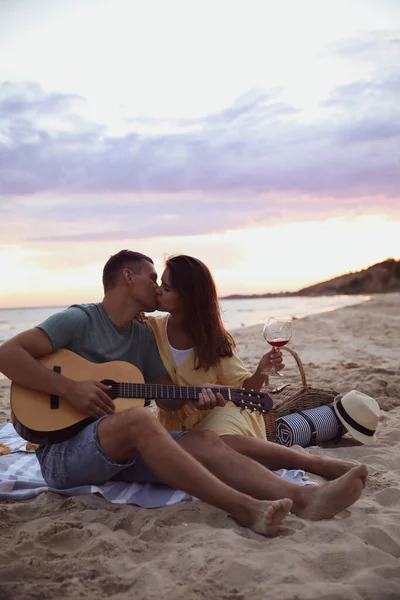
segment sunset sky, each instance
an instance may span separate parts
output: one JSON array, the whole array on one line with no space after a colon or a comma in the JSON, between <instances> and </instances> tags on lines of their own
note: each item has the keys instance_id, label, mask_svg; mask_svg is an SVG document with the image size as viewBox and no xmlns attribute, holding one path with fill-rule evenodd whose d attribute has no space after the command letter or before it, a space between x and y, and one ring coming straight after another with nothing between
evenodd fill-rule
<instances>
[{"instance_id":1,"label":"sunset sky","mask_svg":"<svg viewBox=\"0 0 400 600\"><path fill-rule=\"evenodd\" d=\"M124 247L150 254L160 272L166 255L189 253L205 261L214 273L220 294L272 292L297 289L400 254L400 3L396 0L181 0L0 0L0 307L47 305L99 300L102 296L101 270L108 257Z\"/></svg>"}]
</instances>

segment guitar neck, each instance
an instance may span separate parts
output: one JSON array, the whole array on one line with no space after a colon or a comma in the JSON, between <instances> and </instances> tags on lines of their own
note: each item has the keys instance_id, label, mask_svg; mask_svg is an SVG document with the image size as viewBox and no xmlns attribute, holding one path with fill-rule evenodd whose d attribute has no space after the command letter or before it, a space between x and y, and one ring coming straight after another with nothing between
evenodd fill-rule
<instances>
[{"instance_id":1,"label":"guitar neck","mask_svg":"<svg viewBox=\"0 0 400 600\"><path fill-rule=\"evenodd\" d=\"M112 390L116 397L125 398L168 399L181 400L197 400L199 394L203 389L200 387L169 385L138 383L112 383ZM216 388L212 387L214 393L221 393L225 400L231 400L230 389L225 387L221 388Z\"/></svg>"}]
</instances>

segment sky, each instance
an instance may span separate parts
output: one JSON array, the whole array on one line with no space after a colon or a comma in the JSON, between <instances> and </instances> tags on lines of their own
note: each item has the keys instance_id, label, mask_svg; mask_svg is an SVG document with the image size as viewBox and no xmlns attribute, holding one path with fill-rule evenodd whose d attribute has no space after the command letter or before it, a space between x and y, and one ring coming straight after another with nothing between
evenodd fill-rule
<instances>
[{"instance_id":1,"label":"sky","mask_svg":"<svg viewBox=\"0 0 400 600\"><path fill-rule=\"evenodd\" d=\"M108 257L124 247L151 255L160 274L166 257L180 252L198 257L212 269L220 294L291 291L400 255L400 1L391 0L181 0L0 0L0 307L53 305L101 300L101 270Z\"/></svg>"}]
</instances>

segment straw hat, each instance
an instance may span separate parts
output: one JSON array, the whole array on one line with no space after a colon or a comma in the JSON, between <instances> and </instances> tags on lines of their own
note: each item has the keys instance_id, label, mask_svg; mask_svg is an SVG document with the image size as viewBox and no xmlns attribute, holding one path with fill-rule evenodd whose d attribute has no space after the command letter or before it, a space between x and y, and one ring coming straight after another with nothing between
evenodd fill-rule
<instances>
[{"instance_id":1,"label":"straw hat","mask_svg":"<svg viewBox=\"0 0 400 600\"><path fill-rule=\"evenodd\" d=\"M334 408L337 416L343 424L350 435L360 442L369 445L376 443L376 430L378 425L380 412L378 403L371 397L357 390L352 390L344 395L337 395L334 400Z\"/></svg>"}]
</instances>

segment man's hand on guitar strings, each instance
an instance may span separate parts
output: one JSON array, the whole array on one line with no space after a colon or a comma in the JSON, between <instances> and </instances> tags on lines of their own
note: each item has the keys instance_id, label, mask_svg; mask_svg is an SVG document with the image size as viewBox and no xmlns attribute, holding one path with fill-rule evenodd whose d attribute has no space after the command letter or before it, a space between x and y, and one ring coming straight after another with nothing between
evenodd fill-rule
<instances>
[{"instance_id":1,"label":"man's hand on guitar strings","mask_svg":"<svg viewBox=\"0 0 400 600\"><path fill-rule=\"evenodd\" d=\"M103 383L96 381L84 381L82 382L74 382L67 394L65 396L68 401L78 410L96 419L109 414L113 414L115 410L115 404L106 392L110 390L111 386L104 385Z\"/></svg>"}]
</instances>

